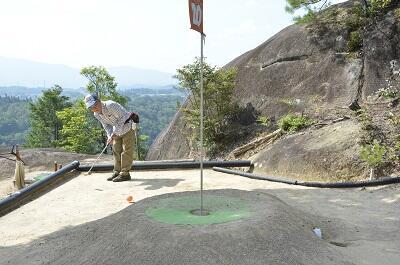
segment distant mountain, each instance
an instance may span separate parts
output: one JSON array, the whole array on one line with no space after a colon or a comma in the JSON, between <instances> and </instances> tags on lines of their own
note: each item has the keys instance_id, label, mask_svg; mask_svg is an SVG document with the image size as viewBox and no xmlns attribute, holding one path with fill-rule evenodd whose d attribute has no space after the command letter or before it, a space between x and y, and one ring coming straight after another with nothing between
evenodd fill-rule
<instances>
[{"instance_id":1,"label":"distant mountain","mask_svg":"<svg viewBox=\"0 0 400 265\"><path fill-rule=\"evenodd\" d=\"M135 68L127 66L120 67L113 67L107 68L110 74L115 77L119 87L124 87L141 88L145 87L148 88L152 88L174 84L176 83L176 80L172 78L173 74L152 70L143 69Z\"/></svg>"},{"instance_id":2,"label":"distant mountain","mask_svg":"<svg viewBox=\"0 0 400 265\"><path fill-rule=\"evenodd\" d=\"M0 97L8 96L15 97L19 97L20 99L24 99L28 98L35 99L40 96L42 95L43 88L39 87L33 88L29 87L15 86L9 86L7 87L0 87ZM63 95L67 96L72 99L81 98L86 94L86 90L82 88L78 89L63 88Z\"/></svg>"},{"instance_id":3,"label":"distant mountain","mask_svg":"<svg viewBox=\"0 0 400 265\"><path fill-rule=\"evenodd\" d=\"M136 96L146 96L173 95L177 96L186 97L187 96L185 92L179 90L173 86L162 86L158 87L123 88L119 88L118 91L124 95L129 97ZM28 87L16 86L0 87L0 97L10 96L13 97L17 97L21 99L27 99L25 98L35 99L42 95L43 88L39 87L34 88ZM73 100L79 98L83 98L87 92L84 88L75 89L67 88L63 88L62 94L68 97Z\"/></svg>"},{"instance_id":4,"label":"distant mountain","mask_svg":"<svg viewBox=\"0 0 400 265\"><path fill-rule=\"evenodd\" d=\"M56 84L60 85L64 88L79 88L86 86L87 80L80 75L80 69L58 64L51 64L43 63L20 59L15 59L0 57L0 86L4 87L8 86L42 87L48 88ZM171 74L154 70L142 69L126 66L120 67L111 67L107 68L110 74L116 78L116 82L122 87L129 88L157 87L170 85L176 83Z\"/></svg>"}]
</instances>

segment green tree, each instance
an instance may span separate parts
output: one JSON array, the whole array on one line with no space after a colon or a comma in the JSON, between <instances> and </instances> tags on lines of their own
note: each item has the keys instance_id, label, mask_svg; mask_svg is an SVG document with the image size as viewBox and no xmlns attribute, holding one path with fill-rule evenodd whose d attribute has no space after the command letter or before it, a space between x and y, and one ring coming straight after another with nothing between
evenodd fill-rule
<instances>
[{"instance_id":1,"label":"green tree","mask_svg":"<svg viewBox=\"0 0 400 265\"><path fill-rule=\"evenodd\" d=\"M125 95L129 96L129 100L127 106L128 109L134 111L140 115L140 126L141 134L147 135L150 137L148 142L146 143L151 144L160 132L169 124L176 113L178 109L176 106L177 101L181 102L185 100L185 97L181 96L171 95L155 95L151 96L147 95L133 94L129 95L126 91Z\"/></svg>"},{"instance_id":2,"label":"green tree","mask_svg":"<svg viewBox=\"0 0 400 265\"><path fill-rule=\"evenodd\" d=\"M68 97L60 95L63 90L60 86L56 85L52 88L44 91L41 97L39 97L37 101L29 103L30 115L30 123L31 127L27 137L26 145L30 147L55 147L59 145L60 141L60 131L62 128L62 121L57 117L56 112L71 106L71 104Z\"/></svg>"},{"instance_id":3,"label":"green tree","mask_svg":"<svg viewBox=\"0 0 400 265\"><path fill-rule=\"evenodd\" d=\"M219 69L204 62L203 68L204 86L204 145L211 151L218 146L221 142L222 131L224 127L226 119L233 115L237 105L233 102L232 97L235 85L236 69ZM180 89L189 93L187 105L183 109L184 117L191 131L189 138L192 148L197 148L195 144L198 140L199 136L200 118L200 60L196 59L194 63L186 65L177 70L176 78L179 80L179 85Z\"/></svg>"},{"instance_id":4,"label":"green tree","mask_svg":"<svg viewBox=\"0 0 400 265\"><path fill-rule=\"evenodd\" d=\"M88 83L86 87L87 92L92 93L98 93L100 100L106 100L110 99L124 105L127 103L127 98L121 95L117 91L117 84L114 77L110 75L104 67L100 66L90 66L82 69L80 74L88 79ZM83 132L89 132L93 130L100 131L100 133L94 133L90 142L87 142L87 147L82 147L80 142L78 143L73 143L71 137L69 142L65 144L68 146L73 146L84 152L95 152L101 149L101 146L105 146L107 137L99 122L94 117L91 113L88 116L89 110L85 113L78 109L75 112L76 115L80 115L78 120L78 118L73 121L81 121L86 118L88 121L80 125L73 122L70 124L71 128L75 128L75 126L81 126ZM78 108L79 104L73 107Z\"/></svg>"},{"instance_id":5,"label":"green tree","mask_svg":"<svg viewBox=\"0 0 400 265\"><path fill-rule=\"evenodd\" d=\"M146 156L149 149L148 143L149 139L149 136L145 135L142 134L137 137L137 141L136 145L137 151L137 160L144 160L144 159Z\"/></svg>"},{"instance_id":6,"label":"green tree","mask_svg":"<svg viewBox=\"0 0 400 265\"><path fill-rule=\"evenodd\" d=\"M294 16L294 21L301 23L312 21L316 18L316 13L330 6L329 0L286 0L287 4L285 9L288 13L293 14L298 11L305 13L303 16ZM397 0L359 0L359 4L363 6L365 16L374 16L379 15L383 12L389 7L393 4L397 2Z\"/></svg>"},{"instance_id":7,"label":"green tree","mask_svg":"<svg viewBox=\"0 0 400 265\"><path fill-rule=\"evenodd\" d=\"M329 6L329 2L325 0L287 0L286 11L287 12L293 15L296 11L300 10L305 13L303 16L295 16L294 15L293 20L298 23L307 22L314 20L316 16L316 13L324 9Z\"/></svg>"},{"instance_id":8,"label":"green tree","mask_svg":"<svg viewBox=\"0 0 400 265\"><path fill-rule=\"evenodd\" d=\"M98 93L101 100L110 99L124 105L127 103L127 99L123 96L118 93L116 89L117 88L117 84L114 77L110 75L104 67L100 66L90 66L82 69L80 74L88 79L89 83L87 84L86 89L89 93Z\"/></svg>"},{"instance_id":9,"label":"green tree","mask_svg":"<svg viewBox=\"0 0 400 265\"><path fill-rule=\"evenodd\" d=\"M91 113L88 112L83 101L84 100L78 100L74 106L65 109L61 111L57 112L57 116L63 123L63 127L61 133L63 140L61 146L67 150L80 153L96 153L101 147L98 140L102 135L102 129L98 126L92 124L90 117Z\"/></svg>"}]
</instances>

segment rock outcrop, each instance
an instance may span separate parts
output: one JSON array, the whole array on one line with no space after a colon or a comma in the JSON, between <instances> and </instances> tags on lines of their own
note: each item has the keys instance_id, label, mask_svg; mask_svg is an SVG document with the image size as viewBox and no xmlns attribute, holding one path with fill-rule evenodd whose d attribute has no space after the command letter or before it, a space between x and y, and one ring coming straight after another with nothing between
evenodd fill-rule
<instances>
[{"instance_id":1,"label":"rock outcrop","mask_svg":"<svg viewBox=\"0 0 400 265\"><path fill-rule=\"evenodd\" d=\"M356 100L361 104L377 91L387 86L389 78L393 82L400 80L399 72L400 36L400 20L395 10L361 28L362 49L356 53L347 53L350 30L345 23L329 23L289 26L259 46L228 63L225 68L234 67L238 70L235 96L242 106L250 104L262 115L276 121L290 111L303 113L318 121L335 119L352 113L348 108L349 104ZM253 158L264 166L259 169L265 172L288 175L300 174L314 176L336 175L348 164L332 163L330 161L354 161L359 149L348 147L357 145L357 137L344 137L334 149L330 149L323 145L310 149L302 149L306 158L302 167L297 155L284 160L276 159L269 159L265 157L275 157L283 151L278 147L283 144L288 155L299 146L298 141L304 141L300 144L306 146L318 139L322 142L330 142L331 134L322 129L314 128L313 137L308 138L292 136L285 140L274 142L275 147L269 147ZM161 134L151 148L147 159L181 158L189 156L189 149L184 147L183 136L181 132L184 128L179 113L167 129ZM324 12L336 11L336 19L344 19L342 10L350 10L356 1L350 1L332 7ZM358 135L359 127L355 118L351 122L347 122L344 134L349 135ZM362 165L349 168L343 175L350 177L363 174ZM308 166L312 161L317 162L312 167Z\"/></svg>"}]
</instances>

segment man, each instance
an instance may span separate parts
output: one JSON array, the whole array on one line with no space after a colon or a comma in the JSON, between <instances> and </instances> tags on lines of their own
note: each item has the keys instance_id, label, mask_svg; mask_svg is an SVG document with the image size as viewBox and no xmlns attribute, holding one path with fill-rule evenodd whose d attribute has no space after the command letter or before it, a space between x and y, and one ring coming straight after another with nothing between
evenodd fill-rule
<instances>
[{"instance_id":1,"label":"man","mask_svg":"<svg viewBox=\"0 0 400 265\"><path fill-rule=\"evenodd\" d=\"M94 116L100 121L108 136L107 144L113 144L114 168L113 174L106 180L115 182L128 181L132 179L129 173L133 162L134 140L134 128L136 128L133 118L134 113L127 112L121 105L111 100L105 101L101 101L96 94L86 95L84 99L87 108L94 112Z\"/></svg>"}]
</instances>

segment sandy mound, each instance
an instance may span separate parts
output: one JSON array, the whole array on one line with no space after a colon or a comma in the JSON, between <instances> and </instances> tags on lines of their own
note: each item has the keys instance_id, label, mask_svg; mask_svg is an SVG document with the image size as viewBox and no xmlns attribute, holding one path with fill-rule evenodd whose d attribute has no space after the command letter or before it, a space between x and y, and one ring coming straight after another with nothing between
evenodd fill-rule
<instances>
[{"instance_id":1,"label":"sandy mound","mask_svg":"<svg viewBox=\"0 0 400 265\"><path fill-rule=\"evenodd\" d=\"M225 205L231 210L242 210L249 213L236 220L217 224L191 225L177 225L160 222L149 217L149 210L165 207L165 202L172 199L175 201L188 196L198 197L198 193L187 192L162 195L143 200L117 213L102 219L71 228L66 228L25 245L0 248L0 264L7 264L261 264L278 265L313 264L351 264L338 252L336 247L316 237L312 231L313 227L319 225L319 221L304 214L273 196L261 193L232 190L205 191L205 196L231 198L242 201L240 207L234 203ZM175 204L171 207L183 207Z\"/></svg>"}]
</instances>

